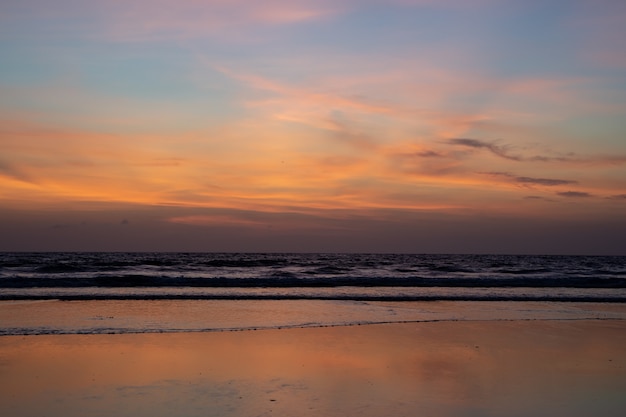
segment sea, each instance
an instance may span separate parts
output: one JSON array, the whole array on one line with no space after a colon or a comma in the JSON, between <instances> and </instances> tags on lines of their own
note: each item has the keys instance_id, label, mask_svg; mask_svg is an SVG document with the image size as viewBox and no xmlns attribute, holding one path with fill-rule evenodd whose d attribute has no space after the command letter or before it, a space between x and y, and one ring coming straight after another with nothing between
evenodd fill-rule
<instances>
[{"instance_id":1,"label":"sea","mask_svg":"<svg viewBox=\"0 0 626 417\"><path fill-rule=\"evenodd\" d=\"M0 335L81 334L204 331L226 331L321 326L340 326L384 323L455 320L541 320L626 319L626 256L439 255L424 254L178 253L0 253Z\"/></svg>"}]
</instances>

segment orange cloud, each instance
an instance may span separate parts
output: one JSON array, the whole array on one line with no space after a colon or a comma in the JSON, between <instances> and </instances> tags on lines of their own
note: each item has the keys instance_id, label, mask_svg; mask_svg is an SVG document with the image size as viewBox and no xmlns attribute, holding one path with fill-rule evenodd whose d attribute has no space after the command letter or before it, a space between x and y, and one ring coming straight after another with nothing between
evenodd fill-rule
<instances>
[{"instance_id":1,"label":"orange cloud","mask_svg":"<svg viewBox=\"0 0 626 417\"><path fill-rule=\"evenodd\" d=\"M435 65L426 65L421 62L388 63L387 67L403 69L378 68L370 63L348 58L352 72L341 73L341 69L334 69L336 75L331 78L306 79L306 83L286 83L273 78L214 64L205 59L205 64L213 70L217 70L247 87L241 100L256 116L339 133L344 138L368 137L376 139L354 141L355 145L373 146L380 142L406 140L408 134L419 135L423 139L445 139L483 134L498 135L504 134L517 140L533 135L550 135L550 140L566 143L569 139L564 129L575 114L599 114L623 112L623 106L592 99L593 80L574 78L567 79L523 78L510 80L490 78L480 74L451 71ZM355 67L370 68L371 74L354 72ZM314 66L316 72L325 72L320 63L306 63ZM293 62L297 69L302 63Z\"/></svg>"},{"instance_id":2,"label":"orange cloud","mask_svg":"<svg viewBox=\"0 0 626 417\"><path fill-rule=\"evenodd\" d=\"M611 186L593 183L588 177L576 184L579 176L560 176L552 163L540 174L499 176L484 174L483 161L493 159L489 164L491 172L512 172L511 164L515 164L514 172L520 172L525 161L502 158L485 148L483 153L473 154L456 145L434 141L428 146L417 143L381 143L374 147L343 148L327 145L316 147L313 140L324 136L313 136L302 144L301 138L281 129L259 132L255 125L238 127L235 131L222 130L218 136L209 131L175 135L127 134L123 136L41 126L24 122L6 122L0 132L0 144L4 151L0 161L0 182L3 192L1 198L7 203L31 206L50 201L120 203L251 210L269 213L293 212L313 216L328 210L357 210L363 213L377 209L446 211L490 203L492 210L498 200L513 210L516 203L505 203L512 198L522 199L527 187L543 189L559 186L568 187L557 192L574 191L600 197L620 194L620 181ZM172 222L188 224L237 224L257 227L265 221L214 216L195 215L191 217L179 216Z\"/></svg>"}]
</instances>

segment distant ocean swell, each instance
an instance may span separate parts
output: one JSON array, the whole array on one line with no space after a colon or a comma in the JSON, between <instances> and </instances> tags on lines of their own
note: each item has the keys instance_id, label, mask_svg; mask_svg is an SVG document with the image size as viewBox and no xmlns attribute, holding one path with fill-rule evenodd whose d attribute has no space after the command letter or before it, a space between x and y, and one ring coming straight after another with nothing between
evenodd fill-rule
<instances>
[{"instance_id":1,"label":"distant ocean swell","mask_svg":"<svg viewBox=\"0 0 626 417\"><path fill-rule=\"evenodd\" d=\"M444 255L366 254L213 254L191 253L1 253L0 258L0 300L26 300L59 299L63 300L142 299L261 299L288 300L307 299L393 301L448 300L502 301L506 300L529 301L626 302L626 257Z\"/></svg>"}]
</instances>

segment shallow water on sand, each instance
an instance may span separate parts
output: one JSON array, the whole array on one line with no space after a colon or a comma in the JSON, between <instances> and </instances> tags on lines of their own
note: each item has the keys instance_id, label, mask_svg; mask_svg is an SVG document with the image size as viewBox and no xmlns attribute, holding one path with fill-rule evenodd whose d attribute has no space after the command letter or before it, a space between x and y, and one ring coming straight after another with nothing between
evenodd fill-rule
<instances>
[{"instance_id":1,"label":"shallow water on sand","mask_svg":"<svg viewBox=\"0 0 626 417\"><path fill-rule=\"evenodd\" d=\"M185 416L189 417L310 416L349 417L408 416L519 416L620 417L626 414L626 328L623 321L462 321L230 332L156 334L0 336L0 414L15 417L60 417L97 416L138 417Z\"/></svg>"},{"instance_id":2,"label":"shallow water on sand","mask_svg":"<svg viewBox=\"0 0 626 417\"><path fill-rule=\"evenodd\" d=\"M619 303L494 302L453 302L449 301L427 302L372 302L317 300L125 300L69 301L48 300L44 301L0 301L0 335L73 334L143 333L158 332L203 332L229 330L267 329L298 327L343 326L377 323L393 323L431 321L506 320L583 320L626 319L626 305Z\"/></svg>"}]
</instances>

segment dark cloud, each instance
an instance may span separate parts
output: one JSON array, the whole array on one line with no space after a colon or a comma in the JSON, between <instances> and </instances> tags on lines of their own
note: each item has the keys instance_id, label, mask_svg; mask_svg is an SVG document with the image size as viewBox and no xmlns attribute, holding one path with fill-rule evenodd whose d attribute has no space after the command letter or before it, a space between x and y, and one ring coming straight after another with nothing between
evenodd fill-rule
<instances>
[{"instance_id":1,"label":"dark cloud","mask_svg":"<svg viewBox=\"0 0 626 417\"><path fill-rule=\"evenodd\" d=\"M523 159L519 156L511 155L509 152L509 147L505 145L501 146L493 142L489 142L476 139L466 138L453 138L447 142L452 145L461 146L479 149L485 149L496 155L502 158L515 161L520 161Z\"/></svg>"},{"instance_id":2,"label":"dark cloud","mask_svg":"<svg viewBox=\"0 0 626 417\"><path fill-rule=\"evenodd\" d=\"M467 146L469 147L480 148L489 148L490 144L486 142L475 139L465 138L453 138L448 141L448 143L455 145Z\"/></svg>"},{"instance_id":3,"label":"dark cloud","mask_svg":"<svg viewBox=\"0 0 626 417\"><path fill-rule=\"evenodd\" d=\"M531 185L555 186L576 184L579 182L572 180L555 179L543 178L538 178L523 176L517 176L513 174L505 172L490 172L485 174L496 176L501 176L506 177L517 183Z\"/></svg>"},{"instance_id":4,"label":"dark cloud","mask_svg":"<svg viewBox=\"0 0 626 417\"><path fill-rule=\"evenodd\" d=\"M446 156L438 152L430 150L427 151L424 151L416 153L415 155L419 157L426 158L440 158Z\"/></svg>"},{"instance_id":5,"label":"dark cloud","mask_svg":"<svg viewBox=\"0 0 626 417\"><path fill-rule=\"evenodd\" d=\"M527 196L523 198L526 200L535 200L544 201L553 202L554 200L541 196L536 196L532 195L534 196Z\"/></svg>"},{"instance_id":6,"label":"dark cloud","mask_svg":"<svg viewBox=\"0 0 626 417\"><path fill-rule=\"evenodd\" d=\"M436 176L444 176L461 171L466 171L460 168L460 162L455 158L450 158L445 154L430 150L412 152L391 154L390 157L390 163L394 170L410 174Z\"/></svg>"},{"instance_id":7,"label":"dark cloud","mask_svg":"<svg viewBox=\"0 0 626 417\"><path fill-rule=\"evenodd\" d=\"M586 192L568 191L566 192L560 192L556 194L558 195L570 198L585 198L592 197L592 194Z\"/></svg>"},{"instance_id":8,"label":"dark cloud","mask_svg":"<svg viewBox=\"0 0 626 417\"><path fill-rule=\"evenodd\" d=\"M619 195L614 195L609 197L609 199L618 200L626 200L626 194L621 194Z\"/></svg>"},{"instance_id":9,"label":"dark cloud","mask_svg":"<svg viewBox=\"0 0 626 417\"><path fill-rule=\"evenodd\" d=\"M455 138L449 139L446 143L452 145L472 148L477 149L484 149L501 158L518 162L554 162L584 164L615 165L626 164L626 156L622 155L613 155L609 156L603 155L599 155L584 157L571 153L560 154L548 156L540 155L525 156L511 153L511 145L501 145L496 141L486 141L470 138Z\"/></svg>"},{"instance_id":10,"label":"dark cloud","mask_svg":"<svg viewBox=\"0 0 626 417\"><path fill-rule=\"evenodd\" d=\"M515 180L520 183L533 184L549 186L554 186L571 184L575 184L578 182L572 180L550 179L542 178L520 177L515 177Z\"/></svg>"},{"instance_id":11,"label":"dark cloud","mask_svg":"<svg viewBox=\"0 0 626 417\"><path fill-rule=\"evenodd\" d=\"M33 182L32 178L14 166L14 165L0 159L0 175L1 175L17 180L25 182Z\"/></svg>"}]
</instances>

